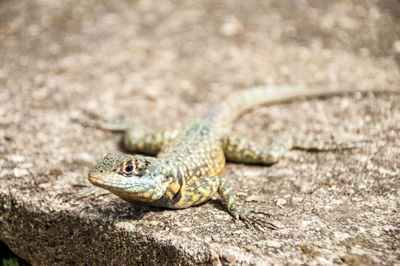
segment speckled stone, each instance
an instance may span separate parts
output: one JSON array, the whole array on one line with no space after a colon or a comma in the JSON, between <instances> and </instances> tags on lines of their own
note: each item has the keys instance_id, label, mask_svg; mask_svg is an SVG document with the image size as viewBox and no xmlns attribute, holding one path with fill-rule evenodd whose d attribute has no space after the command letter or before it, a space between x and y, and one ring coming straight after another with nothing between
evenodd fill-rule
<instances>
[{"instance_id":1,"label":"speckled stone","mask_svg":"<svg viewBox=\"0 0 400 266\"><path fill-rule=\"evenodd\" d=\"M272 213L271 222L279 226L280 230L263 232L247 229L242 223L233 221L217 198L197 207L180 210L165 210L131 205L110 194L81 198L79 193L91 187L87 179L87 172L105 152L120 151L118 135L91 127L91 121L98 117L109 118L123 115L135 118L152 131L169 128L181 128L206 110L234 91L261 84L303 85L314 87L347 88L356 90L381 89L400 89L400 28L398 3L394 0L374 1L278 1L125 1L80 1L6 0L0 2L0 237L14 252L34 265L106 264L111 265L144 264L301 264L317 265L338 263L391 265L400 263L399 216L400 193L400 95L385 93L368 93L299 101L264 107L243 115L235 126L235 132L266 144L271 137L287 132L331 136L339 141L364 143L357 149L316 153L292 151L278 163L270 167L227 164L224 174L245 205Z\"/></svg>"}]
</instances>

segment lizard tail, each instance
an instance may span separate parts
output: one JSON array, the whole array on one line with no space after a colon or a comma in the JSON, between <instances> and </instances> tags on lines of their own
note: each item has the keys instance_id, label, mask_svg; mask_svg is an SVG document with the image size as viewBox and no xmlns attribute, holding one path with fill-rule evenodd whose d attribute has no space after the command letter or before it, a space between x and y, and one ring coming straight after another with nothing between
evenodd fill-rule
<instances>
[{"instance_id":1,"label":"lizard tail","mask_svg":"<svg viewBox=\"0 0 400 266\"><path fill-rule=\"evenodd\" d=\"M298 88L281 86L267 86L265 87L258 87L247 90L241 91L230 96L224 101L210 109L200 118L201 122L213 128L220 133L225 133L230 130L235 119L247 110L262 104L269 104L287 101L301 97L313 97L342 94L346 92L351 92L351 90L342 90L316 89Z\"/></svg>"}]
</instances>

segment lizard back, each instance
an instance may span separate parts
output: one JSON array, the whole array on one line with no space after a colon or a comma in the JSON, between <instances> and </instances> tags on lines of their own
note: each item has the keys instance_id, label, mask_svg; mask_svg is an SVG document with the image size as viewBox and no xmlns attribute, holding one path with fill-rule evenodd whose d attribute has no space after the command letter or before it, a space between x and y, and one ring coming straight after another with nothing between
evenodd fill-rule
<instances>
[{"instance_id":1,"label":"lizard back","mask_svg":"<svg viewBox=\"0 0 400 266\"><path fill-rule=\"evenodd\" d=\"M185 178L188 183L192 179L197 179L203 176L208 176L219 175L222 171L225 165L225 159L221 145L220 137L214 131L214 130L207 125L199 123L195 123L188 126L168 145L163 148L157 157L169 161L178 171L178 176L186 175Z\"/></svg>"},{"instance_id":2,"label":"lizard back","mask_svg":"<svg viewBox=\"0 0 400 266\"><path fill-rule=\"evenodd\" d=\"M183 180L180 185L193 182L205 176L215 176L221 173L225 165L225 158L223 150L221 138L229 132L235 119L247 110L261 104L272 103L288 100L301 96L320 95L332 94L332 91L322 90L296 89L290 87L259 87L248 90L240 91L232 95L217 105L211 108L200 117L197 121L183 129L178 136L167 145L163 147L157 157L167 161L176 169L178 178Z\"/></svg>"}]
</instances>

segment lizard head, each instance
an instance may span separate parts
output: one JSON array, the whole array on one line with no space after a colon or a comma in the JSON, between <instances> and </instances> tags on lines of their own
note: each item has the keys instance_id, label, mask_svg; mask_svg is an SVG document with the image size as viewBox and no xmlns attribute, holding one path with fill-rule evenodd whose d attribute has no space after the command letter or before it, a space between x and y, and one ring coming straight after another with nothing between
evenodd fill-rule
<instances>
[{"instance_id":1,"label":"lizard head","mask_svg":"<svg viewBox=\"0 0 400 266\"><path fill-rule=\"evenodd\" d=\"M160 160L155 158L137 155L130 155L114 153L108 153L97 163L89 173L89 181L93 184L102 188L106 189L127 201L151 202L161 198L165 192L171 176L171 172L166 164Z\"/></svg>"}]
</instances>

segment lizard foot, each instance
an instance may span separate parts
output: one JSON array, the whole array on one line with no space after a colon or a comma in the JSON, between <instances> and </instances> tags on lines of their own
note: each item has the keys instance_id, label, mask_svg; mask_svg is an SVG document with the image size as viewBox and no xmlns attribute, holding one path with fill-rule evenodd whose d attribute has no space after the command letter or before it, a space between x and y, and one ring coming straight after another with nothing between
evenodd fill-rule
<instances>
[{"instance_id":1,"label":"lizard foot","mask_svg":"<svg viewBox=\"0 0 400 266\"><path fill-rule=\"evenodd\" d=\"M371 140L365 139L354 140L350 141L340 142L335 141L333 137L320 136L319 138L301 137L297 137L294 139L293 148L298 149L312 151L327 151L348 150L357 149L361 148L367 144L371 144Z\"/></svg>"},{"instance_id":2,"label":"lizard foot","mask_svg":"<svg viewBox=\"0 0 400 266\"><path fill-rule=\"evenodd\" d=\"M256 229L264 231L265 229L276 230L280 228L276 226L265 219L270 217L270 214L267 213L262 211L256 211L252 210L250 211L246 211L239 215L239 217L244 223L248 228L256 228Z\"/></svg>"},{"instance_id":3,"label":"lizard foot","mask_svg":"<svg viewBox=\"0 0 400 266\"><path fill-rule=\"evenodd\" d=\"M365 145L371 145L372 143L372 141L367 139L363 139L359 140L349 141L345 143L340 143L336 144L336 150L348 150L359 149L363 147L365 147Z\"/></svg>"},{"instance_id":4,"label":"lizard foot","mask_svg":"<svg viewBox=\"0 0 400 266\"><path fill-rule=\"evenodd\" d=\"M106 120L98 121L96 126L102 129L113 131L124 131L132 128L136 128L140 127L139 123L136 120L123 117L121 118L112 119Z\"/></svg>"}]
</instances>

